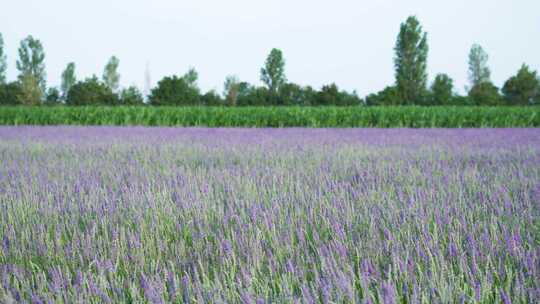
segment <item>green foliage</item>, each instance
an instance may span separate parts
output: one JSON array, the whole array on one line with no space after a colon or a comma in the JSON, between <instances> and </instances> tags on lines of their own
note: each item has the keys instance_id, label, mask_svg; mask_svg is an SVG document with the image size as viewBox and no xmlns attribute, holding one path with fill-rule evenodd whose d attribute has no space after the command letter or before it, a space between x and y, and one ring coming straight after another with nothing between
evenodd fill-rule
<instances>
[{"instance_id":1,"label":"green foliage","mask_svg":"<svg viewBox=\"0 0 540 304\"><path fill-rule=\"evenodd\" d=\"M104 69L103 76L102 75L103 83L114 92L118 91L119 86L120 76L119 71L118 73L119 60L116 56L112 56L109 60Z\"/></svg>"},{"instance_id":2,"label":"green foliage","mask_svg":"<svg viewBox=\"0 0 540 304\"><path fill-rule=\"evenodd\" d=\"M396 71L396 88L399 94L401 103L406 104L420 104L425 97L427 81L427 58L428 54L427 33L423 32L421 25L416 17L410 16L405 23L401 23L400 31L396 42L394 63Z\"/></svg>"},{"instance_id":3,"label":"green foliage","mask_svg":"<svg viewBox=\"0 0 540 304\"><path fill-rule=\"evenodd\" d=\"M476 87L483 83L492 81L490 79L491 73L487 63L489 57L488 55L481 46L477 44L473 44L470 51L469 56L469 79L471 88Z\"/></svg>"},{"instance_id":4,"label":"green foliage","mask_svg":"<svg viewBox=\"0 0 540 304\"><path fill-rule=\"evenodd\" d=\"M0 125L142 125L149 126L196 126L219 127L379 127L384 128L395 127L426 128L442 127L446 128L501 127L540 127L540 107L458 107L454 106L434 107L401 106L397 107L261 107L151 107L144 106L96 107L69 107L65 106L49 107L29 107L5 106L0 108Z\"/></svg>"},{"instance_id":5,"label":"green foliage","mask_svg":"<svg viewBox=\"0 0 540 304\"><path fill-rule=\"evenodd\" d=\"M224 102L221 97L216 91L212 90L208 92L201 96L201 104L207 106L220 106L224 105Z\"/></svg>"},{"instance_id":6,"label":"green foliage","mask_svg":"<svg viewBox=\"0 0 540 304\"><path fill-rule=\"evenodd\" d=\"M281 86L276 94L272 94L268 88L264 87L255 87L245 83L236 83L237 97L237 106L307 106L311 105L320 106L329 106L334 105L338 106L357 105L361 104L362 100L354 93L351 94L345 91L341 91L335 84L324 86L320 91L316 91L309 86L303 87L293 83L286 83Z\"/></svg>"},{"instance_id":7,"label":"green foliage","mask_svg":"<svg viewBox=\"0 0 540 304\"><path fill-rule=\"evenodd\" d=\"M19 49L19 59L16 63L16 66L20 73L19 80L22 82L26 81L28 86L30 81L37 81L39 87L42 95L45 93L46 83L46 76L44 60L45 58L45 54L41 42L31 36L29 36L21 41ZM29 80L28 74L35 80Z\"/></svg>"},{"instance_id":8,"label":"green foliage","mask_svg":"<svg viewBox=\"0 0 540 304\"><path fill-rule=\"evenodd\" d=\"M274 97L278 92L281 86L287 82L285 74L285 62L282 51L274 48L271 51L266 60L265 65L261 70L261 81L266 84L267 88Z\"/></svg>"},{"instance_id":9,"label":"green foliage","mask_svg":"<svg viewBox=\"0 0 540 304\"><path fill-rule=\"evenodd\" d=\"M24 74L20 80L21 86L21 90L19 95L17 96L19 104L28 105L37 105L41 104L44 94L41 87L40 88L39 80L35 78L32 74Z\"/></svg>"},{"instance_id":10,"label":"green foliage","mask_svg":"<svg viewBox=\"0 0 540 304\"><path fill-rule=\"evenodd\" d=\"M120 103L123 105L140 105L144 104L144 99L142 94L139 89L135 86L130 86L130 87L123 89L120 94Z\"/></svg>"},{"instance_id":11,"label":"green foliage","mask_svg":"<svg viewBox=\"0 0 540 304\"><path fill-rule=\"evenodd\" d=\"M430 93L429 104L432 105L447 105L451 104L454 97L453 90L453 81L448 75L444 74L438 74L435 79L431 87Z\"/></svg>"},{"instance_id":12,"label":"green foliage","mask_svg":"<svg viewBox=\"0 0 540 304\"><path fill-rule=\"evenodd\" d=\"M337 104L337 103L339 99L339 92L340 94L338 87L334 84L329 84L331 85L326 85L321 88L321 91L318 92L315 99L316 100L315 104L320 105L330 105Z\"/></svg>"},{"instance_id":13,"label":"green foliage","mask_svg":"<svg viewBox=\"0 0 540 304\"><path fill-rule=\"evenodd\" d=\"M237 77L233 75L230 75L226 77L224 85L224 94L227 105L231 106L235 106L237 104L238 96L240 92L240 82Z\"/></svg>"},{"instance_id":14,"label":"green foliage","mask_svg":"<svg viewBox=\"0 0 540 304\"><path fill-rule=\"evenodd\" d=\"M230 100L226 100L228 106L233 106L238 105L240 106L245 105L249 105L251 102L252 94L255 87L250 84L247 82L239 82L236 87L237 93L236 99L236 103L232 104Z\"/></svg>"},{"instance_id":15,"label":"green foliage","mask_svg":"<svg viewBox=\"0 0 540 304\"><path fill-rule=\"evenodd\" d=\"M469 55L469 74L470 88L468 96L470 103L476 105L488 105L492 106L497 105L501 105L503 101L498 88L490 81L491 72L487 64L489 57L488 55L480 45L474 44L471 48Z\"/></svg>"},{"instance_id":16,"label":"green foliage","mask_svg":"<svg viewBox=\"0 0 540 304\"><path fill-rule=\"evenodd\" d=\"M19 104L19 96L23 95L20 82L10 82L12 83L0 84L0 105L15 105Z\"/></svg>"},{"instance_id":17,"label":"green foliage","mask_svg":"<svg viewBox=\"0 0 540 304\"><path fill-rule=\"evenodd\" d=\"M469 97L473 105L492 106L499 105L503 104L503 99L499 93L499 89L494 85L490 82L482 82L472 88L469 92Z\"/></svg>"},{"instance_id":18,"label":"green foliage","mask_svg":"<svg viewBox=\"0 0 540 304\"><path fill-rule=\"evenodd\" d=\"M71 62L70 64L69 62L66 68L63 72L61 76L61 88L62 98L66 99L69 91L73 85L77 82L75 72L75 63Z\"/></svg>"},{"instance_id":19,"label":"green foliage","mask_svg":"<svg viewBox=\"0 0 540 304\"><path fill-rule=\"evenodd\" d=\"M238 100L237 104L241 106L260 106L285 105L289 106L294 105L316 105L316 92L309 86L305 88L293 83L286 83L281 85L278 90L274 95L267 87L258 87L252 86L245 82L237 83L238 96Z\"/></svg>"},{"instance_id":20,"label":"green foliage","mask_svg":"<svg viewBox=\"0 0 540 304\"><path fill-rule=\"evenodd\" d=\"M182 77L172 76L166 77L159 81L157 85L151 92L149 100L151 105L181 105L185 106L190 105L197 105L200 101L200 93L196 83L197 79L197 73L193 70L191 70Z\"/></svg>"},{"instance_id":21,"label":"green foliage","mask_svg":"<svg viewBox=\"0 0 540 304\"><path fill-rule=\"evenodd\" d=\"M454 95L449 105L460 106L473 106L474 104L473 100L468 96Z\"/></svg>"},{"instance_id":22,"label":"green foliage","mask_svg":"<svg viewBox=\"0 0 540 304\"><path fill-rule=\"evenodd\" d=\"M190 87L194 87L195 88L197 87L198 73L194 68L190 68L187 73L184 74L183 78Z\"/></svg>"},{"instance_id":23,"label":"green foliage","mask_svg":"<svg viewBox=\"0 0 540 304\"><path fill-rule=\"evenodd\" d=\"M78 82L70 88L67 96L66 103L68 105L118 105L119 103L118 96L106 85L98 80L97 76L94 76L83 81Z\"/></svg>"},{"instance_id":24,"label":"green foliage","mask_svg":"<svg viewBox=\"0 0 540 304\"><path fill-rule=\"evenodd\" d=\"M268 88L264 87L256 87L244 82L240 83L239 94L237 104L240 106L266 106L270 105L274 102L278 101L276 97L274 99Z\"/></svg>"},{"instance_id":25,"label":"green foliage","mask_svg":"<svg viewBox=\"0 0 540 304\"><path fill-rule=\"evenodd\" d=\"M47 90L47 91L45 99L45 103L48 105L56 105L61 103L61 99L60 92L57 88L53 87L52 87Z\"/></svg>"},{"instance_id":26,"label":"green foliage","mask_svg":"<svg viewBox=\"0 0 540 304\"><path fill-rule=\"evenodd\" d=\"M6 81L7 59L4 48L4 42L2 34L0 32L0 85L4 84Z\"/></svg>"},{"instance_id":27,"label":"green foliage","mask_svg":"<svg viewBox=\"0 0 540 304\"><path fill-rule=\"evenodd\" d=\"M319 105L328 106L332 105L341 106L360 105L362 102L360 98L354 93L350 94L344 91L340 91L336 84L330 84L322 87L321 91L317 92L314 99L314 105Z\"/></svg>"},{"instance_id":28,"label":"green foliage","mask_svg":"<svg viewBox=\"0 0 540 304\"><path fill-rule=\"evenodd\" d=\"M379 106L398 105L402 104L402 100L396 87L394 86L388 86L383 90L375 94L371 94L367 96L365 101L366 105L373 106Z\"/></svg>"},{"instance_id":29,"label":"green foliage","mask_svg":"<svg viewBox=\"0 0 540 304\"><path fill-rule=\"evenodd\" d=\"M401 24L394 49L395 84L377 93L369 94L363 101L354 91L350 93L339 89L335 83L323 86L318 92L311 87L288 82L285 73L285 62L282 51L275 48L271 50L260 73L264 87L242 82L235 76L228 76L225 81L223 96L211 90L202 96L197 84L198 72L192 68L182 76L172 76L161 79L156 87L150 90L150 77L147 69L146 74L147 86L144 97L137 88L132 87L119 91L120 74L118 73L119 59L112 55L104 69L101 82L95 77L78 82L75 75L75 63L69 63L63 72L59 93L57 88L46 91L45 54L41 42L30 35L21 41L18 51L19 55L16 66L19 71L18 82L6 84L5 72L7 67L3 37L0 32L0 105L37 105L42 103L51 104L64 102L69 105L142 105L146 96L150 105L169 106L341 106L361 105L374 106L416 105L455 106L476 106L521 105L540 104L540 81L536 71L530 70L524 63L517 74L506 81L502 89L505 98L500 95L499 90L490 80L491 72L487 64L489 56L479 44L473 44L470 50L468 61L469 91L467 96L460 96L453 92L453 80L446 74L438 74L428 91L427 88L427 59L429 48L426 34L416 16L410 16Z\"/></svg>"},{"instance_id":30,"label":"green foliage","mask_svg":"<svg viewBox=\"0 0 540 304\"><path fill-rule=\"evenodd\" d=\"M527 105L540 102L540 81L537 77L537 71L530 71L527 65L523 64L517 74L506 81L502 89L505 98L508 103L514 105Z\"/></svg>"},{"instance_id":31,"label":"green foliage","mask_svg":"<svg viewBox=\"0 0 540 304\"><path fill-rule=\"evenodd\" d=\"M281 86L278 93L279 93L280 105L294 105L305 106L314 105L316 102L316 91L309 86L305 87L292 83L286 83Z\"/></svg>"},{"instance_id":32,"label":"green foliage","mask_svg":"<svg viewBox=\"0 0 540 304\"><path fill-rule=\"evenodd\" d=\"M288 82L285 73L285 62L282 51L275 48L271 50L260 73L264 87L242 82L235 76L228 76L225 81L223 96L212 90L202 95L197 85L198 73L192 68L182 76L165 77L159 81L157 87L150 90L150 77L148 69L145 76L147 84L144 97L137 88L132 87L119 91L120 74L118 73L119 59L112 55L104 69L101 82L95 77L78 82L75 75L75 63L69 63L63 72L59 93L56 88L46 91L45 54L41 42L30 35L21 41L18 51L19 55L16 65L19 71L18 82L6 84L5 72L7 68L3 37L0 32L0 105L37 105L43 103L52 104L64 102L69 105L142 105L146 96L149 105L170 106L346 106L356 105L377 106L415 105L456 106L496 106L505 104L512 105L524 105L540 104L540 80L535 70L531 71L524 63L517 74L506 81L502 89L505 98L500 95L499 90L490 80L490 70L487 64L489 56L479 44L473 44L469 52L468 69L470 84L468 96L460 96L453 92L453 80L446 74L438 74L428 91L427 88L427 59L429 48L426 34L416 16L410 16L401 24L394 49L395 84L377 93L369 94L363 101L354 91L350 93L339 89L335 83L323 86L318 92L311 87Z\"/></svg>"}]
</instances>

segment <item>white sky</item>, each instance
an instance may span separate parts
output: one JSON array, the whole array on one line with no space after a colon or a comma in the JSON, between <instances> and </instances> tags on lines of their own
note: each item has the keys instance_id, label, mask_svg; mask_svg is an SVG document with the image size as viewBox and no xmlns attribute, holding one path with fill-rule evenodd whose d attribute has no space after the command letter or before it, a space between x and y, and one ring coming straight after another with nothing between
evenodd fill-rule
<instances>
[{"instance_id":1,"label":"white sky","mask_svg":"<svg viewBox=\"0 0 540 304\"><path fill-rule=\"evenodd\" d=\"M430 49L429 58L430 80L439 72L448 73L455 81L456 88L461 92L467 81L467 54L474 41L480 43L489 54L493 81L499 86L525 62L535 69L540 69L540 0L457 0L451 1L407 0L350 1L340 0L272 0L184 1L162 0L94 0L90 1L70 0L5 0L0 10L0 31L4 36L8 57L8 78L15 79L17 72L15 65L19 41L29 34L41 40L45 47L48 85L59 86L61 73L68 62L75 61L78 80L95 74L101 76L105 63L112 54L120 58L121 85L125 86L135 84L143 90L145 65L149 62L153 85L163 76L185 73L189 67L195 67L199 73L199 85L203 90L216 89L221 93L225 76L235 74L242 80L259 84L259 71L271 48L276 47L283 50L286 61L286 73L290 81L319 88L323 84L334 82L343 89L356 90L362 96L379 90L394 82L393 49L400 22L413 13L419 18L428 35Z\"/></svg>"}]
</instances>

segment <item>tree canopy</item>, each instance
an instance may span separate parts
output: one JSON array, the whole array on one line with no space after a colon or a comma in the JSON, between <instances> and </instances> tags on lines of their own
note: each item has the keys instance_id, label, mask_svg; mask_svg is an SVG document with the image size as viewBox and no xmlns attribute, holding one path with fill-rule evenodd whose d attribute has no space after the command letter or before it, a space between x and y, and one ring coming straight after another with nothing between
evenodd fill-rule
<instances>
[{"instance_id":1,"label":"tree canopy","mask_svg":"<svg viewBox=\"0 0 540 304\"><path fill-rule=\"evenodd\" d=\"M71 61L66 67L61 76L61 93L64 98L66 98L69 91L73 85L77 82L75 72L75 63Z\"/></svg>"},{"instance_id":2,"label":"tree canopy","mask_svg":"<svg viewBox=\"0 0 540 304\"><path fill-rule=\"evenodd\" d=\"M118 96L106 85L95 76L94 76L83 81L79 81L70 88L66 100L66 104L71 105L115 105L119 104Z\"/></svg>"},{"instance_id":3,"label":"tree canopy","mask_svg":"<svg viewBox=\"0 0 540 304\"><path fill-rule=\"evenodd\" d=\"M6 81L7 60L7 57L5 53L4 46L4 42L2 34L0 32L0 84L4 84Z\"/></svg>"},{"instance_id":4,"label":"tree canopy","mask_svg":"<svg viewBox=\"0 0 540 304\"><path fill-rule=\"evenodd\" d=\"M103 76L102 75L103 83L114 92L116 92L117 91L119 87L120 75L118 71L119 64L119 60L116 56L112 56L109 60L104 69Z\"/></svg>"},{"instance_id":5,"label":"tree canopy","mask_svg":"<svg viewBox=\"0 0 540 304\"><path fill-rule=\"evenodd\" d=\"M491 82L490 78L491 72L487 64L489 57L482 47L478 44L473 44L469 53L469 60L468 62L469 66L469 70L468 70L470 86L471 89L483 83Z\"/></svg>"},{"instance_id":6,"label":"tree canopy","mask_svg":"<svg viewBox=\"0 0 540 304\"><path fill-rule=\"evenodd\" d=\"M278 49L273 48L267 58L264 66L261 70L261 80L267 87L269 91L273 94L277 94L281 86L285 84L287 81L285 74L285 62L282 51Z\"/></svg>"},{"instance_id":7,"label":"tree canopy","mask_svg":"<svg viewBox=\"0 0 540 304\"><path fill-rule=\"evenodd\" d=\"M424 32L420 23L415 16L410 16L405 22L401 24L395 47L395 56L394 61L396 77L396 88L401 100L401 104L408 104L421 103L426 91L427 77L427 60L428 52L427 33Z\"/></svg>"},{"instance_id":8,"label":"tree canopy","mask_svg":"<svg viewBox=\"0 0 540 304\"><path fill-rule=\"evenodd\" d=\"M144 95L136 85L121 87L119 70L120 58L113 56L108 60L99 79L95 76L77 82L75 62L69 62L61 74L61 84L47 88L45 64L45 52L41 41L29 35L20 42L16 67L19 73L16 81L8 82L6 77L7 61L3 37L0 32L0 104L47 105L59 104L78 105L166 105L189 106L195 105L216 106L343 106L353 105L366 106L376 105L381 106L414 105L430 106L445 105L517 105L522 106L540 104L540 80L537 72L526 64L522 65L518 72L507 80L500 90L491 80L491 71L488 65L489 56L481 45L473 44L469 50L467 71L469 83L463 96L454 87L454 81L448 74L440 73L432 79L428 79L427 64L429 50L427 33L416 16L410 16L400 25L394 48L394 83L375 93L367 94L366 98L360 98L356 92L340 89L336 83L330 81L318 88L288 81L285 72L285 57L283 51L277 48L271 49L260 70L260 84L241 81L237 76L227 76L224 82L224 91L220 94L214 89L202 93L198 85L199 74L193 67L184 74L163 77L152 89L148 64L144 76ZM429 87L428 80L432 80Z\"/></svg>"},{"instance_id":9,"label":"tree canopy","mask_svg":"<svg viewBox=\"0 0 540 304\"><path fill-rule=\"evenodd\" d=\"M22 82L27 81L27 83L35 81L41 90L42 94L45 92L46 86L46 75L44 59L45 61L45 54L42 43L31 35L21 41L18 52L19 54L19 58L16 63L16 66L20 73L18 78ZM30 75L34 80L30 80Z\"/></svg>"},{"instance_id":10,"label":"tree canopy","mask_svg":"<svg viewBox=\"0 0 540 304\"><path fill-rule=\"evenodd\" d=\"M528 105L538 103L540 103L540 82L536 71L531 71L527 65L523 64L515 76L513 76L505 82L502 91L507 102L513 105Z\"/></svg>"},{"instance_id":11,"label":"tree canopy","mask_svg":"<svg viewBox=\"0 0 540 304\"><path fill-rule=\"evenodd\" d=\"M163 78L151 92L149 99L151 105L196 105L199 101L200 92L196 84L197 78L198 76L195 70L191 70L182 77L175 76L176 75Z\"/></svg>"}]
</instances>

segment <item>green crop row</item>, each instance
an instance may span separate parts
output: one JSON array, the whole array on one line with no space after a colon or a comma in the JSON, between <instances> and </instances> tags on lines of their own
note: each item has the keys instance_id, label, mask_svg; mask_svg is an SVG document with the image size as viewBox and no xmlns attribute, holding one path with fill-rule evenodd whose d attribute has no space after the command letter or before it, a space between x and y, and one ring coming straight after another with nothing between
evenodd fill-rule
<instances>
[{"instance_id":1,"label":"green crop row","mask_svg":"<svg viewBox=\"0 0 540 304\"><path fill-rule=\"evenodd\" d=\"M155 126L196 126L219 127L377 127L384 128L395 127L428 128L438 127L449 128L474 127L540 127L540 107L429 107L407 106L385 107L210 107L148 107L144 106L122 107L67 107L63 106L49 107L39 107L9 106L0 108L0 125L132 125Z\"/></svg>"}]
</instances>

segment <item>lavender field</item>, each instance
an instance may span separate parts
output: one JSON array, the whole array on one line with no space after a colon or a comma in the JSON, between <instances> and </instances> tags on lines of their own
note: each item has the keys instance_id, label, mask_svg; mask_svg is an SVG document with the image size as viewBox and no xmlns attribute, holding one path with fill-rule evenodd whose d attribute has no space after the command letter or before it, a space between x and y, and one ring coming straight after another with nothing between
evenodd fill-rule
<instances>
[{"instance_id":1,"label":"lavender field","mask_svg":"<svg viewBox=\"0 0 540 304\"><path fill-rule=\"evenodd\" d=\"M0 302L47 303L469 303L536 303L540 301L540 129L234 129L111 127L0 127Z\"/></svg>"}]
</instances>

